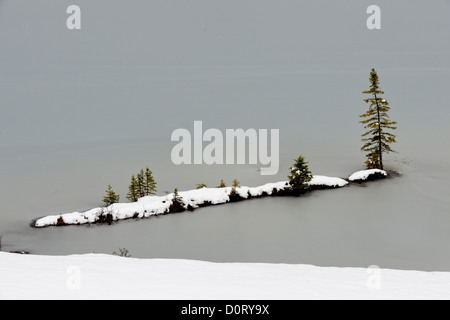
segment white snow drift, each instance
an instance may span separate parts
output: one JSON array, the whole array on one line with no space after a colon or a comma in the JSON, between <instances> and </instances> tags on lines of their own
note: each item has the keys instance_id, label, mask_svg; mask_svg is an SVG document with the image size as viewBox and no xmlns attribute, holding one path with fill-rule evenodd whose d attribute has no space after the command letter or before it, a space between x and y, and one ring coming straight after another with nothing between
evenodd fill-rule
<instances>
[{"instance_id":1,"label":"white snow drift","mask_svg":"<svg viewBox=\"0 0 450 320\"><path fill-rule=\"evenodd\" d=\"M49 216L39 219L35 223L35 227L42 227L58 225L58 220L63 218L64 224L84 224L95 223L100 215L104 213L111 213L113 221L126 219L135 217L142 218L166 213L172 203L173 194L169 194L165 196L150 196L139 199L137 203L121 203L115 204L106 208L96 208L82 213L78 212ZM181 192L178 192L183 199L186 208L189 206L196 208L207 203L214 205L226 203L230 201L229 195L232 189L230 186L225 188L206 188ZM262 186L252 188L248 187L244 187L236 188L237 193L244 198L248 198L249 194L254 197L260 196L265 193L271 195L274 190L279 191L289 186L287 181L275 183L269 183ZM313 186L338 187L343 187L349 183L343 179L323 176L314 176L310 184Z\"/></svg>"},{"instance_id":2,"label":"white snow drift","mask_svg":"<svg viewBox=\"0 0 450 320\"><path fill-rule=\"evenodd\" d=\"M345 186L349 183L343 179L324 176L319 176L315 175L309 184L312 186L318 186L337 187L343 187Z\"/></svg>"},{"instance_id":3,"label":"white snow drift","mask_svg":"<svg viewBox=\"0 0 450 320\"><path fill-rule=\"evenodd\" d=\"M450 273L432 273L409 271L381 270L369 270L361 268L326 268L302 265L268 264L216 263L182 260L144 260L101 255L57 256L37 256L0 253L0 299L189 299L254 299L258 300L283 299L450 299Z\"/></svg>"},{"instance_id":4,"label":"white snow drift","mask_svg":"<svg viewBox=\"0 0 450 320\"><path fill-rule=\"evenodd\" d=\"M365 170L357 172L351 175L349 178L350 181L364 181L368 179L371 175L376 174L378 173L383 175L386 176L388 175L386 171L377 169L372 169L368 170Z\"/></svg>"}]
</instances>

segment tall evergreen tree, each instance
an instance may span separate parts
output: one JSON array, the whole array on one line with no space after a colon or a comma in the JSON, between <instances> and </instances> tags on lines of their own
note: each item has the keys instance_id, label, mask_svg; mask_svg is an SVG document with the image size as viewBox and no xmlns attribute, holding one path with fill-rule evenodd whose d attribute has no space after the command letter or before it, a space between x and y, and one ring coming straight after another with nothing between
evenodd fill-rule
<instances>
[{"instance_id":1,"label":"tall evergreen tree","mask_svg":"<svg viewBox=\"0 0 450 320\"><path fill-rule=\"evenodd\" d=\"M139 196L138 183L136 178L135 175L132 175L132 176L129 188L129 192L127 196L127 199L132 202L136 202L139 198Z\"/></svg>"},{"instance_id":2,"label":"tall evergreen tree","mask_svg":"<svg viewBox=\"0 0 450 320\"><path fill-rule=\"evenodd\" d=\"M144 184L143 189L145 196L154 195L156 195L156 190L157 190L156 186L157 184L152 174L152 171L147 167L145 171L144 180Z\"/></svg>"},{"instance_id":3,"label":"tall evergreen tree","mask_svg":"<svg viewBox=\"0 0 450 320\"><path fill-rule=\"evenodd\" d=\"M120 196L114 192L111 186L109 184L108 187L106 191L106 194L103 200L106 206L109 206L120 201Z\"/></svg>"},{"instance_id":4,"label":"tall evergreen tree","mask_svg":"<svg viewBox=\"0 0 450 320\"><path fill-rule=\"evenodd\" d=\"M366 91L363 91L363 94L367 94L372 97L363 100L370 105L369 110L364 114L359 116L365 120L360 121L360 123L364 124L367 131L362 135L364 144L361 150L367 152L366 156L367 158L366 164L369 169L377 168L378 169L384 169L383 154L393 152L390 145L396 142L396 136L388 131L397 129L395 121L391 121L387 112L390 110L389 104L386 99L382 98L384 92L380 90L378 74L375 69L372 69L370 75L370 89Z\"/></svg>"},{"instance_id":5,"label":"tall evergreen tree","mask_svg":"<svg viewBox=\"0 0 450 320\"><path fill-rule=\"evenodd\" d=\"M312 174L309 170L308 164L305 160L303 156L299 156L295 161L294 165L290 169L290 175L288 176L290 184L292 190L297 191L301 191L305 190L309 187L309 183L313 178Z\"/></svg>"},{"instance_id":6,"label":"tall evergreen tree","mask_svg":"<svg viewBox=\"0 0 450 320\"><path fill-rule=\"evenodd\" d=\"M139 196L139 198L144 197L145 195L144 186L145 188L145 176L143 168L137 175L136 177L137 181L137 188Z\"/></svg>"}]
</instances>

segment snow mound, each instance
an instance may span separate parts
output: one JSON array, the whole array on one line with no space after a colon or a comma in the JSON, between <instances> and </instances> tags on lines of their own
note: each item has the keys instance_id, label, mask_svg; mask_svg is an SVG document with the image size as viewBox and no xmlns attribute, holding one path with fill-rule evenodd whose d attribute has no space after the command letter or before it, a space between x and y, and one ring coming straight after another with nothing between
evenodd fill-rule
<instances>
[{"instance_id":1,"label":"snow mound","mask_svg":"<svg viewBox=\"0 0 450 320\"><path fill-rule=\"evenodd\" d=\"M345 180L340 178L329 177L325 176L314 176L310 183L308 183L312 186L318 186L337 187L343 187L347 185L349 183Z\"/></svg>"},{"instance_id":2,"label":"snow mound","mask_svg":"<svg viewBox=\"0 0 450 320\"><path fill-rule=\"evenodd\" d=\"M173 194L169 194L164 196L152 196L144 197L133 203L122 203L114 204L106 208L95 208L85 212L76 212L59 215L48 216L37 220L33 225L37 228L62 225L77 225L90 224L98 222L107 222L135 218L147 218L151 216L164 214L169 212L172 202ZM183 199L185 209L193 209L208 205L216 205L230 202L230 195L232 187L224 188L205 188L179 192L179 194ZM241 198L246 199L250 197L257 197L266 195L270 196L275 192L279 192L289 187L289 182L283 180L282 182L270 183L256 187L242 187L236 188L236 192ZM311 186L338 187L344 187L348 182L343 179L323 176L314 176L310 184Z\"/></svg>"},{"instance_id":3,"label":"snow mound","mask_svg":"<svg viewBox=\"0 0 450 320\"><path fill-rule=\"evenodd\" d=\"M351 175L349 178L350 181L366 181L369 177L373 175L378 174L385 176L387 176L388 175L386 171L377 169L371 169L369 170L365 170L357 172Z\"/></svg>"}]
</instances>

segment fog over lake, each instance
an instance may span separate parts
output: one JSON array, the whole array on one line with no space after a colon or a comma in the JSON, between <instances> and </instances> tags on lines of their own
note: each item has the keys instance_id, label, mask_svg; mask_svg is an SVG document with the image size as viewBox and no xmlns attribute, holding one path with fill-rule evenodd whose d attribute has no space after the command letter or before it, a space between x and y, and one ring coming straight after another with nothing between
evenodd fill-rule
<instances>
[{"instance_id":1,"label":"fog over lake","mask_svg":"<svg viewBox=\"0 0 450 320\"><path fill-rule=\"evenodd\" d=\"M366 267L373 264L386 268L450 271L450 151L448 147L450 110L447 96L450 79L450 25L448 21L450 1L377 1L382 10L382 30L370 31L366 26L368 1L213 1L116 0L76 1L82 12L82 30L69 31L66 27L68 1L44 0L36 1L0 0L0 226L4 251L25 250L35 254L111 253L125 246L137 258L181 258L225 262L264 262L312 264L324 266ZM398 123L396 152L387 157L386 169L402 172L401 177L360 186L316 192L301 198L268 198L199 209L194 212L106 225L37 229L30 228L29 223L37 217L90 209L99 205L109 183L125 199L131 175L149 165L158 183L158 194L194 188L199 182L215 187L223 178L229 185L235 177L244 185L254 186L285 180L295 157L304 154L314 174L344 177L364 168L364 155L361 151L359 115L367 110L361 91L368 89L370 68L376 68L391 108L390 117ZM172 165L170 134L177 128L192 129L195 120L201 120L205 129L280 129L280 172L274 176L261 176L256 165Z\"/></svg>"}]
</instances>

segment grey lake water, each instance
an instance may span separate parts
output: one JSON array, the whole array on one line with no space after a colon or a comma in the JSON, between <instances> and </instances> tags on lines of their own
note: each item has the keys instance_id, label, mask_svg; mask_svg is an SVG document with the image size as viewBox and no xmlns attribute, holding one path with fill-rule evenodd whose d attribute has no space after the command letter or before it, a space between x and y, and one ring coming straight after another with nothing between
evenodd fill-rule
<instances>
[{"instance_id":1,"label":"grey lake water","mask_svg":"<svg viewBox=\"0 0 450 320\"><path fill-rule=\"evenodd\" d=\"M450 11L450 2L379 1L383 11L383 29L372 32L365 27L367 1L313 3L304 1L257 2L228 1L213 4L208 1L175 2L155 1L78 1L83 13L83 29L71 32L65 28L65 5L48 0L38 2L0 0L0 227L5 251L25 250L35 254L63 255L85 253L111 253L125 247L137 258L180 258L224 262L262 262L311 264L324 266L363 267L374 265L386 268L450 271L450 171L448 87L450 80L450 28L445 14ZM315 192L301 198L266 198L206 208L186 213L101 225L37 229L30 228L31 220L46 215L86 210L99 205L108 183L125 198L130 175L149 165L158 183L158 194L194 188L200 182L214 187L223 179L229 184L235 178L248 187L285 180L293 158L303 153L314 174L345 177L363 168L364 156L361 152L359 117L366 109L361 92L368 87L368 75L371 67L376 67L391 107L391 118L399 122L397 150L386 159L387 169L400 172L402 176L365 185ZM233 128L280 129L280 172L274 176L260 176L256 165L176 166L170 160L172 130L179 128L192 129L194 120L202 120L205 128Z\"/></svg>"}]
</instances>

